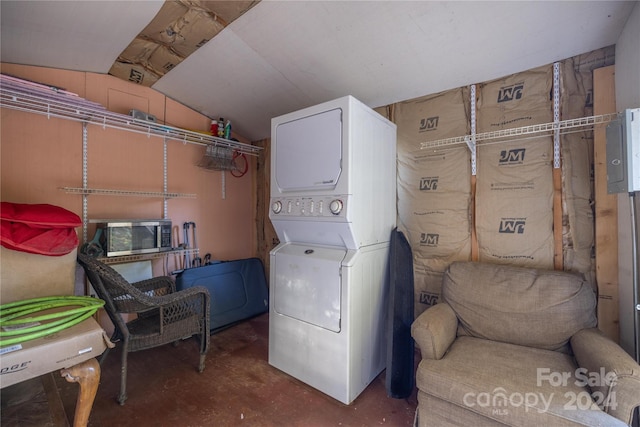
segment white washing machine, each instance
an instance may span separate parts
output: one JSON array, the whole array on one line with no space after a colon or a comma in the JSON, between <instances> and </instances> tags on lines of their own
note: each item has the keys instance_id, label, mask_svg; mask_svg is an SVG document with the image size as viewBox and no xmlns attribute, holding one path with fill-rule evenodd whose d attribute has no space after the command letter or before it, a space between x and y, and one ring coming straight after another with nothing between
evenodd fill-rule
<instances>
[{"instance_id":1,"label":"white washing machine","mask_svg":"<svg viewBox=\"0 0 640 427\"><path fill-rule=\"evenodd\" d=\"M269 363L345 404L350 404L384 368L386 355L385 330L387 309L389 240L396 221L396 126L353 97L349 96L272 119L271 200L270 218L282 243L271 252Z\"/></svg>"}]
</instances>

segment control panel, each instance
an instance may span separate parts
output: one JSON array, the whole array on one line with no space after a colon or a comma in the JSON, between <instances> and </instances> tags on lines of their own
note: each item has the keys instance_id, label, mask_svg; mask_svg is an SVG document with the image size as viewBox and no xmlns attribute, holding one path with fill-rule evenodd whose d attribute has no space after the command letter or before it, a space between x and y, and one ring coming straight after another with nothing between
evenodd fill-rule
<instances>
[{"instance_id":1,"label":"control panel","mask_svg":"<svg viewBox=\"0 0 640 427\"><path fill-rule=\"evenodd\" d=\"M335 196L301 197L296 197L272 199L271 206L271 212L272 216L307 217L345 217L346 213L346 196Z\"/></svg>"},{"instance_id":2,"label":"control panel","mask_svg":"<svg viewBox=\"0 0 640 427\"><path fill-rule=\"evenodd\" d=\"M617 118L609 123L606 130L607 188L609 194L633 192L640 191L640 108L627 109L623 112L619 113Z\"/></svg>"}]
</instances>

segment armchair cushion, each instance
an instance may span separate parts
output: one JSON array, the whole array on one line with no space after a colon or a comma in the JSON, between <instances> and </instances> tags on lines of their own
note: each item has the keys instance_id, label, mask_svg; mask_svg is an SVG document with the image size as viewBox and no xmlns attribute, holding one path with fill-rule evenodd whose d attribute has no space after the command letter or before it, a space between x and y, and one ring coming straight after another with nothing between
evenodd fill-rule
<instances>
[{"instance_id":1,"label":"armchair cushion","mask_svg":"<svg viewBox=\"0 0 640 427\"><path fill-rule=\"evenodd\" d=\"M458 334L543 349L567 351L569 339L580 329L596 327L596 299L592 289L582 276L563 272L478 263L455 262L451 265L443 275L442 299L451 306L459 321Z\"/></svg>"},{"instance_id":2,"label":"armchair cushion","mask_svg":"<svg viewBox=\"0 0 640 427\"><path fill-rule=\"evenodd\" d=\"M490 341L473 337L463 336L455 340L444 358L440 360L422 359L417 372L416 384L419 390L420 416L420 425L492 425L491 420L497 425L542 426L574 426L578 425L603 426L625 426L621 421L611 417L601 410L590 397L588 388L571 379L560 383L548 380L548 372L544 369L549 368L551 373L573 373L577 369L571 356L564 353ZM438 424L431 419L431 410L442 406L443 401L452 404L444 422ZM461 423L468 415L473 422ZM427 407L429 401L434 404Z\"/></svg>"}]
</instances>

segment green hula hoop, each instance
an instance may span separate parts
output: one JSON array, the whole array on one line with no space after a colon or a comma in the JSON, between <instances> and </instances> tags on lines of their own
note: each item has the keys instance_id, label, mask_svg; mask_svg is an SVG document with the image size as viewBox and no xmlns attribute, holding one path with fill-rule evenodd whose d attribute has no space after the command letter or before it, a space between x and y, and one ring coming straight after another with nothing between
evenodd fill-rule
<instances>
[{"instance_id":1,"label":"green hula hoop","mask_svg":"<svg viewBox=\"0 0 640 427\"><path fill-rule=\"evenodd\" d=\"M0 305L0 346L12 345L35 339L55 333L75 325L83 321L94 314L98 309L104 306L104 301L96 298L81 296L54 296L29 299L6 304ZM22 317L30 314L54 308L70 306L80 306L66 310L32 317ZM7 326L16 326L25 324L25 327L8 330L1 330ZM48 323L26 326L36 322L58 319ZM1 337L13 337L6 339Z\"/></svg>"}]
</instances>

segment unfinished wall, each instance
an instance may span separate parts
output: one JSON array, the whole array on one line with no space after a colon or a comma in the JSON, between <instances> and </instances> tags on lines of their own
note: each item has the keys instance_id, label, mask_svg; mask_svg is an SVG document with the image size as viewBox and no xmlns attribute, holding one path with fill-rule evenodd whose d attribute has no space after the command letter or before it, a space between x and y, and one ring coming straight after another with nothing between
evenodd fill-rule
<instances>
[{"instance_id":1,"label":"unfinished wall","mask_svg":"<svg viewBox=\"0 0 640 427\"><path fill-rule=\"evenodd\" d=\"M495 144L482 143L477 146L477 176L471 174L470 151L465 144L431 149L420 149L420 143L470 134L470 114L471 102L469 88L459 88L447 92L390 105L391 116L398 126L398 224L411 243L414 261L416 315L439 301L442 272L451 261L472 260L551 269L556 268L583 273L595 288L593 189L593 131L585 130L561 136L561 168L554 168L553 138L549 136L530 138L517 137ZM553 122L553 63L549 65L476 85L476 132L479 133ZM593 70L614 63L614 47L609 47L560 62L560 120L593 115Z\"/></svg>"},{"instance_id":2,"label":"unfinished wall","mask_svg":"<svg viewBox=\"0 0 640 427\"><path fill-rule=\"evenodd\" d=\"M438 300L443 271L452 262L458 260L469 260L471 256L471 178L469 162L470 156L466 146L431 150L419 150L420 143L426 140L433 140L467 134L469 121L468 112L468 95L465 88L395 104L393 111L394 119L398 129L397 165L398 229L404 233L412 247L414 260L414 274L415 316Z\"/></svg>"},{"instance_id":3,"label":"unfinished wall","mask_svg":"<svg viewBox=\"0 0 640 427\"><path fill-rule=\"evenodd\" d=\"M270 138L258 141L254 141L253 144L262 148L256 160L255 179L256 211L257 249L258 255L264 264L266 277L269 281L270 273L270 251L276 247L280 242L276 232L269 218L270 208L270 198L271 170L270 163L271 143Z\"/></svg>"},{"instance_id":4,"label":"unfinished wall","mask_svg":"<svg viewBox=\"0 0 640 427\"><path fill-rule=\"evenodd\" d=\"M498 144L479 144L477 151L476 228L479 251L479 261L543 268L553 268L554 243L553 238L553 184L552 169L553 151L551 137L532 139L515 138ZM481 133L512 128L553 121L553 110L550 96L552 85L552 66L545 66L479 85L477 108L477 132Z\"/></svg>"},{"instance_id":5,"label":"unfinished wall","mask_svg":"<svg viewBox=\"0 0 640 427\"><path fill-rule=\"evenodd\" d=\"M241 178L232 177L227 171L223 181L222 172L203 169L196 166L204 153L204 147L172 141L167 142L167 166L168 192L195 194L195 198L168 199L168 216L176 227L187 221L196 222L200 254L211 253L213 259L235 259L255 256L255 201L252 183L253 167ZM82 187L82 124L8 109L1 109L1 200L22 203L48 203L61 206L82 216L82 196L63 192L60 187ZM64 88L94 102L98 102L111 111L126 114L133 108L154 114L161 123L192 130L208 131L210 119L150 89L126 82L111 76L8 64L1 64L3 73ZM159 138L91 125L87 127L88 147L88 186L92 188L163 192L163 140ZM163 214L163 199L154 197L89 195L88 200L88 218L161 218ZM173 270L178 257L169 256L168 269ZM161 263L155 263L154 270L161 272ZM89 228L89 240L93 235L93 229Z\"/></svg>"}]
</instances>

